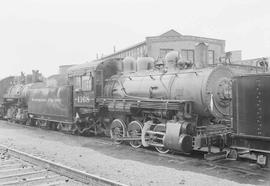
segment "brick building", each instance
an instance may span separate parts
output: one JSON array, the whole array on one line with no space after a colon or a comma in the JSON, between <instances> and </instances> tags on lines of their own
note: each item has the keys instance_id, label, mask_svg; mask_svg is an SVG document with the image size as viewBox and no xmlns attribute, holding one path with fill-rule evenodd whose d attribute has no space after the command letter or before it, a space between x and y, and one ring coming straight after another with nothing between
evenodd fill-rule
<instances>
[{"instance_id":1,"label":"brick building","mask_svg":"<svg viewBox=\"0 0 270 186\"><path fill-rule=\"evenodd\" d=\"M102 57L102 59L105 59L118 57L123 58L127 56L131 56L136 57L149 56L155 58L153 59L164 58L167 52L174 50L180 51L184 59L194 62L195 56L195 48L196 44L203 42L203 43L207 43L208 47L208 58L209 64L217 63L220 56L224 55L225 51L225 40L193 36L187 35L183 35L179 33L172 29L165 33L161 35L157 36L146 37L145 41L141 42L129 47L106 56Z\"/></svg>"}]
</instances>

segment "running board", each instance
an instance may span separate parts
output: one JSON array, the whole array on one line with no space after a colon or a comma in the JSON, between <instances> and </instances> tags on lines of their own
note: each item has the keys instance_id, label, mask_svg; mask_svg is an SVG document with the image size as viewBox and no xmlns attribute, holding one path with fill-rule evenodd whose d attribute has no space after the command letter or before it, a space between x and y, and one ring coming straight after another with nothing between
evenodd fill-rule
<instances>
[{"instance_id":1,"label":"running board","mask_svg":"<svg viewBox=\"0 0 270 186\"><path fill-rule=\"evenodd\" d=\"M114 138L114 140L119 141L141 141L141 137L122 137L118 138ZM147 138L145 139L149 139L151 138Z\"/></svg>"}]
</instances>

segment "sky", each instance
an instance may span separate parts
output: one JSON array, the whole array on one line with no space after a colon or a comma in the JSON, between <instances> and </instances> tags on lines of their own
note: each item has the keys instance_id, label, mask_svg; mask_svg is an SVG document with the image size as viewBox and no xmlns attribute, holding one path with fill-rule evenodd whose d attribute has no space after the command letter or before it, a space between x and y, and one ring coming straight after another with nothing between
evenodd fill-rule
<instances>
[{"instance_id":1,"label":"sky","mask_svg":"<svg viewBox=\"0 0 270 186\"><path fill-rule=\"evenodd\" d=\"M33 69L37 69L46 76L58 73L58 65L78 64L95 59L97 54L100 56L112 53L114 46L119 50L142 41L148 36L156 36L173 29L182 34L221 39L226 40L226 51L241 50L243 59L270 56L270 1L265 0L173 0L0 0L0 79L10 75L19 75L21 71L28 73Z\"/></svg>"}]
</instances>

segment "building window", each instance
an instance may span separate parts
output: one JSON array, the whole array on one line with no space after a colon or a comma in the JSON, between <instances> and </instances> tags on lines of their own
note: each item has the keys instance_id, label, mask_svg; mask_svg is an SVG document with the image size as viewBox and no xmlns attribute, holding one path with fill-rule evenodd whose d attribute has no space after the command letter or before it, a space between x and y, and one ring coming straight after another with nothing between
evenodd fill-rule
<instances>
[{"instance_id":1,"label":"building window","mask_svg":"<svg viewBox=\"0 0 270 186\"><path fill-rule=\"evenodd\" d=\"M161 58L165 58L166 54L171 51L173 51L173 49L169 49L167 48L165 49L160 49L160 53L159 57Z\"/></svg>"},{"instance_id":2,"label":"building window","mask_svg":"<svg viewBox=\"0 0 270 186\"><path fill-rule=\"evenodd\" d=\"M214 64L215 62L214 50L208 50L208 64Z\"/></svg>"},{"instance_id":3,"label":"building window","mask_svg":"<svg viewBox=\"0 0 270 186\"><path fill-rule=\"evenodd\" d=\"M142 50L144 58L145 57L147 57L148 56L147 52L146 45L143 45Z\"/></svg>"},{"instance_id":4,"label":"building window","mask_svg":"<svg viewBox=\"0 0 270 186\"><path fill-rule=\"evenodd\" d=\"M141 45L140 50L140 56L142 57L144 55L143 48Z\"/></svg>"},{"instance_id":5,"label":"building window","mask_svg":"<svg viewBox=\"0 0 270 186\"><path fill-rule=\"evenodd\" d=\"M191 50L183 49L181 52L182 57L184 61L191 61L189 62L194 63L194 50Z\"/></svg>"}]
</instances>

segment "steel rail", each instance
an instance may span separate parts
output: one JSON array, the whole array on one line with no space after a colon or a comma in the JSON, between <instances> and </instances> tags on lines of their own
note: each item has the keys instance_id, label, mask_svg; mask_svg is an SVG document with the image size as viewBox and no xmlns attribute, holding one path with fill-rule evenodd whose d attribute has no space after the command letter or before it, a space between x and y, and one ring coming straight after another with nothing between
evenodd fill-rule
<instances>
[{"instance_id":1,"label":"steel rail","mask_svg":"<svg viewBox=\"0 0 270 186\"><path fill-rule=\"evenodd\" d=\"M7 151L8 154L22 160L42 167L53 172L60 174L60 175L68 177L72 179L80 182L86 184L98 186L128 186L126 185L118 182L105 178L92 174L88 173L72 168L47 160L28 154L21 151L10 148L3 145L0 145L0 149L3 150Z\"/></svg>"}]
</instances>

